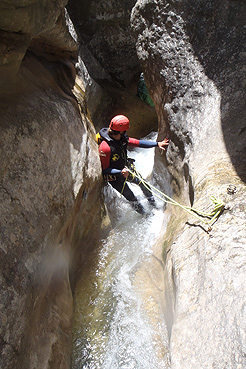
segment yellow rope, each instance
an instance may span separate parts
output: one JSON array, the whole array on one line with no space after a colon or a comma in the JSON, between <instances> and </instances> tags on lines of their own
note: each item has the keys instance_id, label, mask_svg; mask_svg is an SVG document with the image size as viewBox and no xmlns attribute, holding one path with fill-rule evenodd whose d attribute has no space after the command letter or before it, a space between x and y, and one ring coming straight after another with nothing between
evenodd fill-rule
<instances>
[{"instance_id":1,"label":"yellow rope","mask_svg":"<svg viewBox=\"0 0 246 369\"><path fill-rule=\"evenodd\" d=\"M135 174L136 177L140 180L141 180L145 187L156 196L156 197L165 202L173 205L178 206L190 214L198 219L202 222L211 226L215 221L219 215L224 209L225 205L222 201L218 199L214 196L209 197L213 202L215 206L213 211L211 212L213 213L205 213L196 209L186 206L184 206L180 204L164 193L145 181L135 168L134 169L135 173L134 173L129 169L128 169L130 174ZM202 216L206 217L211 219L209 221L203 220ZM161 196L157 195L160 194Z\"/></svg>"},{"instance_id":2,"label":"yellow rope","mask_svg":"<svg viewBox=\"0 0 246 369\"><path fill-rule=\"evenodd\" d=\"M122 188L121 194L123 194L125 186L127 179L126 177Z\"/></svg>"}]
</instances>

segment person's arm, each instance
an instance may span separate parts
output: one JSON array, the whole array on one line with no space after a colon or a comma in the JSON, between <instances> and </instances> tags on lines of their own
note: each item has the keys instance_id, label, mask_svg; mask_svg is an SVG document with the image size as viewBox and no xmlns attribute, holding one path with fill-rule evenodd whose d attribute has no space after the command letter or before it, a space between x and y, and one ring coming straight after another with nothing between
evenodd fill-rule
<instances>
[{"instance_id":1,"label":"person's arm","mask_svg":"<svg viewBox=\"0 0 246 369\"><path fill-rule=\"evenodd\" d=\"M157 145L160 149L165 150L169 143L169 141L166 137L163 141L158 142L143 140L138 140L133 138L129 138L128 145L133 147L148 148L157 147Z\"/></svg>"},{"instance_id":2,"label":"person's arm","mask_svg":"<svg viewBox=\"0 0 246 369\"><path fill-rule=\"evenodd\" d=\"M105 174L115 174L113 175L121 174L121 170L113 168L110 167L110 162L111 150L108 144L104 141L103 140L99 147L99 154L101 162L102 168L102 173Z\"/></svg>"},{"instance_id":3,"label":"person's arm","mask_svg":"<svg viewBox=\"0 0 246 369\"><path fill-rule=\"evenodd\" d=\"M103 170L102 171L103 174L108 174L117 175L122 173L122 172L121 170L109 167Z\"/></svg>"}]
</instances>

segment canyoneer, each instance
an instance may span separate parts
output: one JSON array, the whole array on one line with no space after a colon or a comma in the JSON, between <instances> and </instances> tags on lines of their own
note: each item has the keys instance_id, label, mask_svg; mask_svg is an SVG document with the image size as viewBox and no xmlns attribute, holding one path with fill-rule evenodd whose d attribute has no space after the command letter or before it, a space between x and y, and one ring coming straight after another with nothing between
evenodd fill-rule
<instances>
[{"instance_id":1,"label":"canyoneer","mask_svg":"<svg viewBox=\"0 0 246 369\"><path fill-rule=\"evenodd\" d=\"M131 190L126 182L130 182L139 186L151 205L155 206L155 201L151 189L146 186L142 181L131 173L129 173L129 168L133 168L133 159L129 159L127 156L127 146L145 148L159 147L160 149L165 151L170 141L166 137L163 141L157 142L153 141L141 140L129 137L126 133L130 126L129 119L123 115L116 115L111 121L108 128L102 128L97 135L97 140L99 144L99 153L102 167L102 171L105 181L125 197L131 204L135 210L141 214L145 213L143 206L137 199L133 192Z\"/></svg>"}]
</instances>

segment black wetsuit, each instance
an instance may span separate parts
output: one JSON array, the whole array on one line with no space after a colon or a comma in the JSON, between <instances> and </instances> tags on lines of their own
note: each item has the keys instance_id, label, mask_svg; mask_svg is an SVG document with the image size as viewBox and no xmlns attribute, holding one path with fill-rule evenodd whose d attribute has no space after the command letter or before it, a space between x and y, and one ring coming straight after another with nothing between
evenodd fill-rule
<instances>
[{"instance_id":1,"label":"black wetsuit","mask_svg":"<svg viewBox=\"0 0 246 369\"><path fill-rule=\"evenodd\" d=\"M130 201L135 209L140 213L144 213L143 206L138 201L136 197L129 187L127 181L135 184L139 186L150 203L154 205L154 199L150 188L146 187L140 179L130 174L127 179L123 176L121 172L124 167L129 166L127 155L127 146L148 148L157 146L157 142L153 142L129 138L125 133L120 140L115 140L108 135L108 128L103 128L100 132L100 134L102 141L99 147L99 153L102 165L102 170L105 180L108 182L129 201Z\"/></svg>"}]
</instances>

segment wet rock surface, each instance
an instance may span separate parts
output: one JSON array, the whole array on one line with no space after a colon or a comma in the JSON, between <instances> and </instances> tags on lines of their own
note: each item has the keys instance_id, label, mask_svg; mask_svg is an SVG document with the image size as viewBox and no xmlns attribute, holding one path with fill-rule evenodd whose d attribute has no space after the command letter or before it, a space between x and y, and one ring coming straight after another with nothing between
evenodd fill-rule
<instances>
[{"instance_id":1,"label":"wet rock surface","mask_svg":"<svg viewBox=\"0 0 246 369\"><path fill-rule=\"evenodd\" d=\"M5 368L69 368L73 303L73 290L76 280L76 272L86 259L88 253L96 244L99 231L102 227L102 211L100 164L94 137L95 131L88 114L89 106L96 129L106 125L114 114L127 114L133 123L130 134L140 136L156 128L156 112L159 120L159 138L168 134L171 140L166 159L171 176L174 195L180 202L211 212L210 194L220 198L225 204L225 209L210 231L206 225L177 208L169 208L170 220L164 240L165 249L165 320L169 330L171 368L241 368L245 367L245 245L245 78L244 74L245 40L244 24L245 14L244 1L165 1L128 1L123 4L115 0L106 3L90 1L82 3L70 0L68 9L76 30L81 49L69 34L65 20L64 1L22 1L16 6L12 1L2 1L0 21L1 25L0 58L1 80L0 88L1 164L1 331L1 366ZM136 97L137 78L142 69L157 112L147 106Z\"/></svg>"},{"instance_id":2,"label":"wet rock surface","mask_svg":"<svg viewBox=\"0 0 246 369\"><path fill-rule=\"evenodd\" d=\"M245 182L245 139L244 126L245 108L244 104L245 94L242 57L244 52L245 40L242 30L245 7L242 1L217 3L200 1L196 2L179 1L169 2L162 1L152 2L138 1L132 15L132 26L138 36L137 47L138 53L156 108L161 126L160 134L169 129L171 142L167 155L168 166L173 178L173 188L180 202L189 203L198 209L211 209L210 194L222 199L227 206L225 211L213 226L211 231L207 234L207 227L188 216L188 224L185 225L186 215L176 209L176 219L172 218L169 226L178 236L169 231L167 237L172 240L167 251L167 301L166 318L170 328L170 351L172 368L240 368L245 366L244 302L245 286ZM228 193L228 185L234 185L238 190L237 195Z\"/></svg>"}]
</instances>

